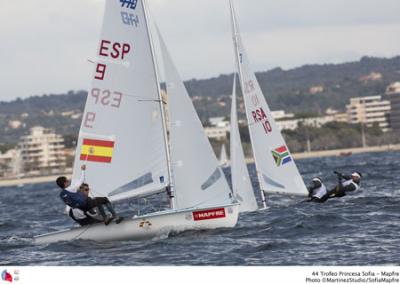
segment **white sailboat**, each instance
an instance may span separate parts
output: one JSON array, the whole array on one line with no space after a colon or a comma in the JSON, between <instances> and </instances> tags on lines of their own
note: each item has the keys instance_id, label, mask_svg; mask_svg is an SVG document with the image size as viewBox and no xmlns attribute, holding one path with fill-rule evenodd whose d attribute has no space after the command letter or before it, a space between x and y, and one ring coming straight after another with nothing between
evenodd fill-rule
<instances>
[{"instance_id":1,"label":"white sailboat","mask_svg":"<svg viewBox=\"0 0 400 284\"><path fill-rule=\"evenodd\" d=\"M231 167L232 187L234 195L240 204L240 212L247 212L256 211L258 207L249 175L242 146L238 124L237 116L236 99L236 76L234 73L234 78L232 96L231 114L230 127L230 143L231 163Z\"/></svg>"},{"instance_id":2,"label":"white sailboat","mask_svg":"<svg viewBox=\"0 0 400 284\"><path fill-rule=\"evenodd\" d=\"M91 88L88 95L78 141L74 165L73 180L79 177L81 164L87 164L86 182L90 184L94 196L108 196L110 200L115 201L155 194L171 188L171 209L127 219L119 224L96 224L47 234L35 237L35 243L42 243L86 239L99 241L114 240L141 240L183 230L206 229L235 226L238 216L239 204L233 201L229 187L209 143L196 113L162 40L162 48L166 72L171 126L168 140L157 69L144 0L131 1L107 0L97 61Z\"/></svg>"},{"instance_id":3,"label":"white sailboat","mask_svg":"<svg viewBox=\"0 0 400 284\"><path fill-rule=\"evenodd\" d=\"M265 192L285 193L285 194L306 196L308 192L301 176L298 170L287 146L271 114L271 112L259 85L254 73L251 69L238 29L235 12L232 1L230 0L230 6L232 26L233 40L235 51L237 67L239 72L240 82L244 99L249 130L260 189L263 206L266 207Z\"/></svg>"},{"instance_id":4,"label":"white sailboat","mask_svg":"<svg viewBox=\"0 0 400 284\"><path fill-rule=\"evenodd\" d=\"M226 149L225 144L222 144L219 157L219 165L224 168L227 167L228 167L228 161Z\"/></svg>"}]
</instances>

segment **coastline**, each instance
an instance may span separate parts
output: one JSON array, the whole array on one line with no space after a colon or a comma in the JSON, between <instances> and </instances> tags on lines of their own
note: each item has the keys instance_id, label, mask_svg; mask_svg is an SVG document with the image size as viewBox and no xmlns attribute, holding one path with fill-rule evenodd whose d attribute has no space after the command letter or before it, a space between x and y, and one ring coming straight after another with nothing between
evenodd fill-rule
<instances>
[{"instance_id":1,"label":"coastline","mask_svg":"<svg viewBox=\"0 0 400 284\"><path fill-rule=\"evenodd\" d=\"M381 152L392 151L400 151L400 144L391 145L375 146L361 148L363 147L355 148L350 148L329 150L317 151L306 152L300 153L292 153L293 158L297 160L301 159L314 158L328 157L335 156L346 156L354 154L365 153ZM29 177L17 179L6 179L0 180L0 187L13 186L21 186L27 184L37 184L50 182L54 181L60 175L50 175L52 176ZM246 163L254 163L254 158L246 158ZM70 175L72 172L66 172L65 175Z\"/></svg>"}]
</instances>

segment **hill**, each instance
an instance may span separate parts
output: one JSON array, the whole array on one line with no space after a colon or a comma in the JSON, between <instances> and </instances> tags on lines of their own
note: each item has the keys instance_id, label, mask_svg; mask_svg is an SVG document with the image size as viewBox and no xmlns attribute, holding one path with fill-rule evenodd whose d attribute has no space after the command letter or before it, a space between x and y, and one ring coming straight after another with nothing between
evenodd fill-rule
<instances>
[{"instance_id":1,"label":"hill","mask_svg":"<svg viewBox=\"0 0 400 284\"><path fill-rule=\"evenodd\" d=\"M272 110L282 109L294 113L305 112L322 113L330 107L340 110L344 110L351 97L365 96L383 94L387 85L395 81L400 81L400 56L390 58L382 58L364 57L359 61L340 64L308 65L289 70L278 68L269 71L256 73L257 78ZM86 98L87 91L70 91L65 94L51 94L39 96L33 96L26 99L19 99L9 102L0 102L0 144L12 144L31 127L37 125L53 128L59 133L66 135L76 135L80 126L81 116ZM208 79L199 80L195 79L184 82L202 120L206 121L209 117L218 116L228 116L230 107L230 97L232 82L232 74Z\"/></svg>"}]
</instances>

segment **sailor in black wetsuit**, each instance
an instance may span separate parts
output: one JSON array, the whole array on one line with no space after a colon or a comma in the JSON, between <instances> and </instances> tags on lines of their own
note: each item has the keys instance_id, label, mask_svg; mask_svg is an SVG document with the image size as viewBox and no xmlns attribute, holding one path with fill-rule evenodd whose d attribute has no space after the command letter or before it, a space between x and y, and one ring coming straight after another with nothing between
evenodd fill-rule
<instances>
[{"instance_id":1,"label":"sailor in black wetsuit","mask_svg":"<svg viewBox=\"0 0 400 284\"><path fill-rule=\"evenodd\" d=\"M343 174L336 171L334 173L337 175L338 179L338 185L334 188L329 191L329 198L339 197L343 197L344 196L349 192L353 192L359 189L362 176L363 175L359 172L355 172L350 175L343 175Z\"/></svg>"},{"instance_id":2,"label":"sailor in black wetsuit","mask_svg":"<svg viewBox=\"0 0 400 284\"><path fill-rule=\"evenodd\" d=\"M322 180L318 177L314 178L313 178L310 184L307 188L309 192L309 195L310 199L306 201L308 201L322 203L326 201L329 197L326 186L323 184Z\"/></svg>"}]
</instances>

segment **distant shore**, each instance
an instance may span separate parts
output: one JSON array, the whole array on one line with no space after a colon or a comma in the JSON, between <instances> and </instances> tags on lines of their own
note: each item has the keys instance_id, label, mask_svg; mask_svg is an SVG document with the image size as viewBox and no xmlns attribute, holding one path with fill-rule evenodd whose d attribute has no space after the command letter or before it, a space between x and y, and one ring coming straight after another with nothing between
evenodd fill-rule
<instances>
[{"instance_id":1,"label":"distant shore","mask_svg":"<svg viewBox=\"0 0 400 284\"><path fill-rule=\"evenodd\" d=\"M362 148L350 148L330 150L319 151L315 151L300 153L292 153L293 159L300 159L315 158L335 156L348 156L353 154L364 153L382 152L391 151L400 151L400 143L395 145L374 146ZM31 177L16 179L6 179L0 180L0 187L13 186L22 186L26 184L37 184L50 182L54 182L59 175L50 175L52 176ZM254 158L247 158L246 161L248 163L254 163ZM65 175L70 175L70 172L66 172Z\"/></svg>"}]
</instances>

